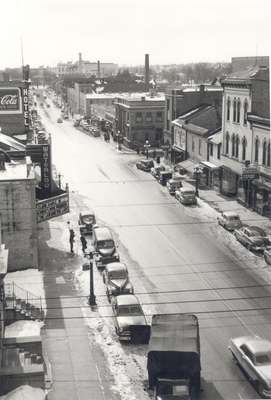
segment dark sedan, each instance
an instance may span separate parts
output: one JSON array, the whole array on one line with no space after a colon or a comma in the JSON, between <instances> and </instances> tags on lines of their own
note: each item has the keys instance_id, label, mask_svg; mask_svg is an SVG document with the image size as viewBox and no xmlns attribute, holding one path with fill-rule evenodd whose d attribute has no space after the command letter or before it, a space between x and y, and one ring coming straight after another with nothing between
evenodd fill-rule
<instances>
[{"instance_id":1,"label":"dark sedan","mask_svg":"<svg viewBox=\"0 0 271 400\"><path fill-rule=\"evenodd\" d=\"M137 168L142 170L146 172L150 172L152 167L154 167L154 163L153 160L141 160L137 162L136 161L136 166Z\"/></svg>"}]
</instances>

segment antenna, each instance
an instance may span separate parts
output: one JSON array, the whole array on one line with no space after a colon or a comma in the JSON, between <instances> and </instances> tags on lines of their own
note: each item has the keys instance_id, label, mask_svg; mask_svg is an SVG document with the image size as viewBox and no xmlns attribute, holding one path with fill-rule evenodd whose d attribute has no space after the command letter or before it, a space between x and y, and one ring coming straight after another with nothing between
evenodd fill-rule
<instances>
[{"instance_id":1,"label":"antenna","mask_svg":"<svg viewBox=\"0 0 271 400\"><path fill-rule=\"evenodd\" d=\"M20 40L21 54L22 68L24 65L24 61L23 46L23 39L21 35Z\"/></svg>"}]
</instances>

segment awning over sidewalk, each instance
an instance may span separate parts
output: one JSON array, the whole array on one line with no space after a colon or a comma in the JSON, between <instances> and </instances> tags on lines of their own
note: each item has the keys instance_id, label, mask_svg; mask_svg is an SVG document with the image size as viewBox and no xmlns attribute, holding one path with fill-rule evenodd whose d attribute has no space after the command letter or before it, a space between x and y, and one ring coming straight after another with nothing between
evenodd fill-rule
<instances>
[{"instance_id":1,"label":"awning over sidewalk","mask_svg":"<svg viewBox=\"0 0 271 400\"><path fill-rule=\"evenodd\" d=\"M205 167L206 167L211 170L215 170L219 168L220 167L208 161L201 161L200 164L204 166Z\"/></svg>"},{"instance_id":2,"label":"awning over sidewalk","mask_svg":"<svg viewBox=\"0 0 271 400\"><path fill-rule=\"evenodd\" d=\"M191 173L193 173L196 166L200 166L199 165L198 163L194 161L189 159L190 160L186 160L181 162L177 164L177 167L180 167L186 170Z\"/></svg>"}]
</instances>

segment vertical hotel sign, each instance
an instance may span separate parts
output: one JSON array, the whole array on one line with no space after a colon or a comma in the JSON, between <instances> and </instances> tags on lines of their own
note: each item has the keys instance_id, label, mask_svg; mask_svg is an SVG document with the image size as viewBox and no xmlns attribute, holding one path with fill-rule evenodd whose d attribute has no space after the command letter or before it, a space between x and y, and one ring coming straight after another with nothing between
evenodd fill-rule
<instances>
[{"instance_id":1,"label":"vertical hotel sign","mask_svg":"<svg viewBox=\"0 0 271 400\"><path fill-rule=\"evenodd\" d=\"M26 128L28 129L29 127L29 89L27 86L26 88L22 88L22 95L23 103L23 107L24 123Z\"/></svg>"},{"instance_id":2,"label":"vertical hotel sign","mask_svg":"<svg viewBox=\"0 0 271 400\"><path fill-rule=\"evenodd\" d=\"M50 144L45 144L43 146L42 144L42 149L41 170L41 185L44 190L45 193L49 195L51 192L51 148Z\"/></svg>"}]
</instances>

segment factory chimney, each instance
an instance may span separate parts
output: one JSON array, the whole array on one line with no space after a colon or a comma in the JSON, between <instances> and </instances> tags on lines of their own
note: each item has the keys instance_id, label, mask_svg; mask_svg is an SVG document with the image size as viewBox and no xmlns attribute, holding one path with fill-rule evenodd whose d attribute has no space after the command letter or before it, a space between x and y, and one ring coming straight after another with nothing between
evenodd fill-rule
<instances>
[{"instance_id":1,"label":"factory chimney","mask_svg":"<svg viewBox=\"0 0 271 400\"><path fill-rule=\"evenodd\" d=\"M97 77L100 78L101 76L100 66L100 62L98 59L97 64Z\"/></svg>"},{"instance_id":2,"label":"factory chimney","mask_svg":"<svg viewBox=\"0 0 271 400\"><path fill-rule=\"evenodd\" d=\"M78 65L79 72L82 72L82 54L83 53L79 52L79 56Z\"/></svg>"},{"instance_id":3,"label":"factory chimney","mask_svg":"<svg viewBox=\"0 0 271 400\"><path fill-rule=\"evenodd\" d=\"M145 91L148 92L149 90L150 73L149 68L149 54L145 54Z\"/></svg>"}]
</instances>

